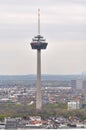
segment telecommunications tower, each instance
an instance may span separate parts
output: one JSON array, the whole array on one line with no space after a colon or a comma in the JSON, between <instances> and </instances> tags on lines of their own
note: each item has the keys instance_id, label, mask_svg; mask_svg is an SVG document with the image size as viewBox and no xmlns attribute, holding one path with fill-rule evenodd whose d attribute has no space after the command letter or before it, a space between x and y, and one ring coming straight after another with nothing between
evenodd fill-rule
<instances>
[{"instance_id":1,"label":"telecommunications tower","mask_svg":"<svg viewBox=\"0 0 86 130\"><path fill-rule=\"evenodd\" d=\"M40 35L40 9L38 9L38 35L33 38L31 44L30 42L32 49L36 49L37 51L37 85L36 100L36 108L37 110L41 110L42 106L42 102L41 87L41 49L46 49L48 43L44 41L46 40L43 38L44 37Z\"/></svg>"}]
</instances>

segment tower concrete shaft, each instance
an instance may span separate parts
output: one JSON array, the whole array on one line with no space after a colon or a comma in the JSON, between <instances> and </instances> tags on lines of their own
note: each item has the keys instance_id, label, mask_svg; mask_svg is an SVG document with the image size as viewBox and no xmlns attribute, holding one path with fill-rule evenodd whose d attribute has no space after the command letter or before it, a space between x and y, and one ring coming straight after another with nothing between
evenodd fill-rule
<instances>
[{"instance_id":1,"label":"tower concrete shaft","mask_svg":"<svg viewBox=\"0 0 86 130\"><path fill-rule=\"evenodd\" d=\"M36 108L37 110L41 110L42 106L42 102L41 89L41 50L37 50L37 87L36 100Z\"/></svg>"}]
</instances>

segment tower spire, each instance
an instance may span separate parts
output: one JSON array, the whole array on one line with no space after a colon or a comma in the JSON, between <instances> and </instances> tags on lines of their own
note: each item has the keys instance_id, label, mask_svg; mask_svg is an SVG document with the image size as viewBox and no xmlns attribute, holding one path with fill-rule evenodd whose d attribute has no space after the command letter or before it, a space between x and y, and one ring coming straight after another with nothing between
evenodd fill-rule
<instances>
[{"instance_id":1,"label":"tower spire","mask_svg":"<svg viewBox=\"0 0 86 130\"><path fill-rule=\"evenodd\" d=\"M38 7L38 35L40 35L40 9Z\"/></svg>"}]
</instances>

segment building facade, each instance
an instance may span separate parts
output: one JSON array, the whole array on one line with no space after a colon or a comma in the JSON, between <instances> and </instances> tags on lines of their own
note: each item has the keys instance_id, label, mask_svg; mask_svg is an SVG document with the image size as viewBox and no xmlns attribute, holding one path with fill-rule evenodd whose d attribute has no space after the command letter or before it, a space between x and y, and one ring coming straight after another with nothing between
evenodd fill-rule
<instances>
[{"instance_id":1,"label":"building facade","mask_svg":"<svg viewBox=\"0 0 86 130\"><path fill-rule=\"evenodd\" d=\"M69 102L68 103L68 110L80 109L81 108L81 104L80 101L71 101Z\"/></svg>"}]
</instances>

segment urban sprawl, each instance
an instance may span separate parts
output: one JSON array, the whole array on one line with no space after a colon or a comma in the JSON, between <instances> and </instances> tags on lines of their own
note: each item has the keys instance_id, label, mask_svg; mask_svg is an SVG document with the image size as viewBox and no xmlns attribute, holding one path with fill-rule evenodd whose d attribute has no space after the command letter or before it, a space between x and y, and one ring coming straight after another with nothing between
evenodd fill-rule
<instances>
[{"instance_id":1,"label":"urban sprawl","mask_svg":"<svg viewBox=\"0 0 86 130\"><path fill-rule=\"evenodd\" d=\"M41 89L42 95L42 109L41 111L37 111L35 110L36 98L36 82L35 78L28 77L31 79L26 78L22 79L18 77L14 78L8 76L9 78L4 77L0 78L0 128L6 128L4 129L15 128L64 128L72 128L70 127L86 128L86 80L86 76L85 75L83 79L81 76L78 76L68 79L64 77L63 79L55 78L48 78L48 76L44 78L41 82L42 90Z\"/></svg>"}]
</instances>

